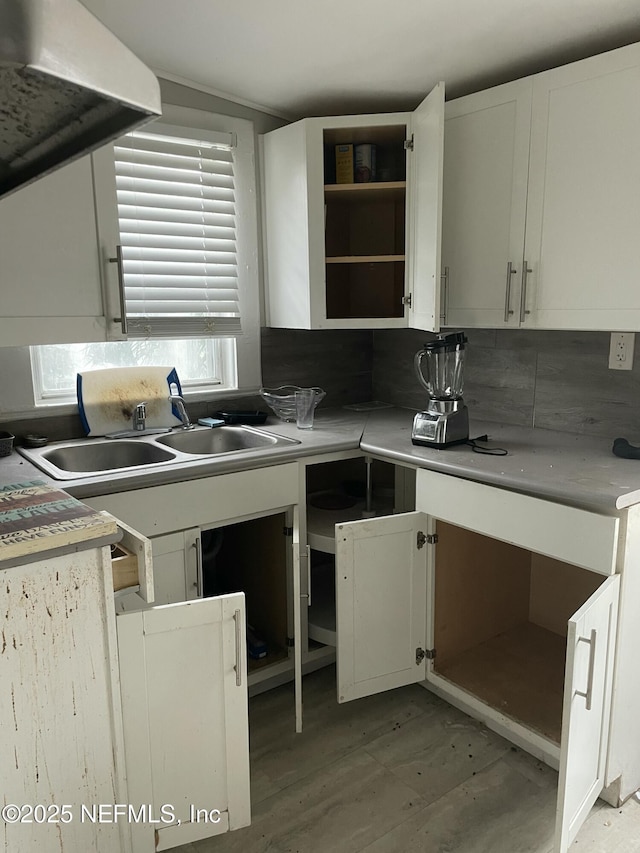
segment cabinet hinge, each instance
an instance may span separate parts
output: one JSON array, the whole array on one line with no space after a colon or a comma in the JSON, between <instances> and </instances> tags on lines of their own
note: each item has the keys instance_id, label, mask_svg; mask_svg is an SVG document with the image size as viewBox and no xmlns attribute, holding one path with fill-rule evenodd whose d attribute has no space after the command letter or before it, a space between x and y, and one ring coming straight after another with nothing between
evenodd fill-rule
<instances>
[{"instance_id":1,"label":"cabinet hinge","mask_svg":"<svg viewBox=\"0 0 640 853\"><path fill-rule=\"evenodd\" d=\"M438 534L424 534L421 530L417 534L417 548L422 549L425 544L437 544L438 540Z\"/></svg>"},{"instance_id":2,"label":"cabinet hinge","mask_svg":"<svg viewBox=\"0 0 640 853\"><path fill-rule=\"evenodd\" d=\"M286 643L287 647L291 648L295 646L295 639L292 637L287 637L286 639Z\"/></svg>"},{"instance_id":3,"label":"cabinet hinge","mask_svg":"<svg viewBox=\"0 0 640 853\"><path fill-rule=\"evenodd\" d=\"M436 649L429 649L425 650L419 647L416 650L416 665L419 665L425 658L430 660L435 659L436 653Z\"/></svg>"},{"instance_id":4,"label":"cabinet hinge","mask_svg":"<svg viewBox=\"0 0 640 853\"><path fill-rule=\"evenodd\" d=\"M292 536L293 534L293 527L289 527L285 526L283 528L283 534L286 536Z\"/></svg>"},{"instance_id":5,"label":"cabinet hinge","mask_svg":"<svg viewBox=\"0 0 640 853\"><path fill-rule=\"evenodd\" d=\"M404 149L407 150L413 150L414 148L414 138L413 133L410 138L404 140Z\"/></svg>"},{"instance_id":6,"label":"cabinet hinge","mask_svg":"<svg viewBox=\"0 0 640 853\"><path fill-rule=\"evenodd\" d=\"M407 296L403 296L400 302L404 305L411 307L412 301L412 296L413 295L409 294Z\"/></svg>"}]
</instances>

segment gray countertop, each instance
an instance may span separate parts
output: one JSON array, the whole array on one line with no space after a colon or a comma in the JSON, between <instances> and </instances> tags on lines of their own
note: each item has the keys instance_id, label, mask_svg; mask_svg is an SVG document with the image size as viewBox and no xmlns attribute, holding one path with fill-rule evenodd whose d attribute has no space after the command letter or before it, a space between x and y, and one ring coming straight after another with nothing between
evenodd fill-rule
<instances>
[{"instance_id":1,"label":"gray countertop","mask_svg":"<svg viewBox=\"0 0 640 853\"><path fill-rule=\"evenodd\" d=\"M114 473L107 477L94 476L63 482L53 480L15 452L11 456L0 459L0 485L31 480L42 480L64 489L77 497L88 497L283 463L305 457L360 448L378 457L417 467L421 467L554 500L611 515L640 501L640 461L619 459L611 454L611 440L538 429L471 421L471 437L487 433L490 438L489 445L508 449L508 456L493 456L475 453L471 447L463 445L440 450L414 446L411 442L412 409L388 409L367 413L335 409L316 411L314 430L298 430L294 424L287 424L272 418L261 429L297 439L301 444L275 449L230 454L147 470Z\"/></svg>"},{"instance_id":2,"label":"gray countertop","mask_svg":"<svg viewBox=\"0 0 640 853\"><path fill-rule=\"evenodd\" d=\"M582 436L548 430L526 428L471 420L470 437L487 434L490 440L486 446L505 448L509 453L505 456L494 456L476 453L471 447L465 445L439 450L411 445L411 429L414 411L394 409L377 413L369 418L360 444L363 451L402 463L425 468L609 514L640 502L640 460L626 460L614 456L611 451L612 441L604 438Z\"/></svg>"}]
</instances>

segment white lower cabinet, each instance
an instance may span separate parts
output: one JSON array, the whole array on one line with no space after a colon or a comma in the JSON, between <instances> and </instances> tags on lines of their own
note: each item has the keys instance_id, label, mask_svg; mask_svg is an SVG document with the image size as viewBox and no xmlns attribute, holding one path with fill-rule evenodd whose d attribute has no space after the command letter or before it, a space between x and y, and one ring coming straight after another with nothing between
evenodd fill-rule
<instances>
[{"instance_id":1,"label":"white lower cabinet","mask_svg":"<svg viewBox=\"0 0 640 853\"><path fill-rule=\"evenodd\" d=\"M244 594L238 593L117 615L117 627L128 796L131 804L148 804L155 823L132 824L133 853L168 849L250 824L249 758Z\"/></svg>"},{"instance_id":2,"label":"white lower cabinet","mask_svg":"<svg viewBox=\"0 0 640 853\"><path fill-rule=\"evenodd\" d=\"M257 692L295 678L295 723L301 729L301 661L299 592L298 464L293 463L92 498L87 502L95 508L117 513L149 538L153 554L155 595L145 603L139 591L121 591L115 598L126 769L129 803L147 804L157 823L135 823L132 827L133 853L168 849L249 825L250 809L247 699L249 686Z\"/></svg>"},{"instance_id":3,"label":"white lower cabinet","mask_svg":"<svg viewBox=\"0 0 640 853\"><path fill-rule=\"evenodd\" d=\"M196 577L200 529L195 528L154 537L150 541L152 552L154 587L154 594L148 601L142 598L139 591L122 590L115 600L116 612L120 613L138 610L148 607L185 601L197 597L197 581Z\"/></svg>"},{"instance_id":4,"label":"white lower cabinet","mask_svg":"<svg viewBox=\"0 0 640 853\"><path fill-rule=\"evenodd\" d=\"M565 853L605 784L605 776L620 576L615 573L619 520L426 470L417 471L416 512L336 524L336 576L338 699L342 702L417 681L559 770L555 852Z\"/></svg>"}]
</instances>

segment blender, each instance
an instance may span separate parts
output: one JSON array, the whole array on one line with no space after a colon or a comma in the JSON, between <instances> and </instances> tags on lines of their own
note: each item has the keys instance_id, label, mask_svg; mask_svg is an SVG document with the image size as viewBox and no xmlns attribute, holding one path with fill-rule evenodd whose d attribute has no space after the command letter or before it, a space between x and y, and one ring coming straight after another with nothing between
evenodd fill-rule
<instances>
[{"instance_id":1,"label":"blender","mask_svg":"<svg viewBox=\"0 0 640 853\"><path fill-rule=\"evenodd\" d=\"M428 391L429 399L426 411L416 413L413 423L412 444L441 448L468 441L468 411L462 398L464 357L466 338L463 332L455 332L438 336L433 340L425 344L424 348L416 353L414 360L415 371L421 384Z\"/></svg>"}]
</instances>

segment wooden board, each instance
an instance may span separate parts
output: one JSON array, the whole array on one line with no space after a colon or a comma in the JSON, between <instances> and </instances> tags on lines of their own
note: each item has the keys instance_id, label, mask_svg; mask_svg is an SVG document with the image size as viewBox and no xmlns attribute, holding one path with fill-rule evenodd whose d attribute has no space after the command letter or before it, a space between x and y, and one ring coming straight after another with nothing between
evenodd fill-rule
<instances>
[{"instance_id":1,"label":"wooden board","mask_svg":"<svg viewBox=\"0 0 640 853\"><path fill-rule=\"evenodd\" d=\"M565 638L530 623L524 623L488 640L444 663L436 661L436 672L501 712L560 744L566 646Z\"/></svg>"},{"instance_id":2,"label":"wooden board","mask_svg":"<svg viewBox=\"0 0 640 853\"><path fill-rule=\"evenodd\" d=\"M215 570L220 585L218 589L205 589L206 595L237 591L245 592L247 621L267 643L268 655L263 660L265 664L281 658L287 646L287 613L286 550L291 540L284 535L285 515L282 513L223 527L222 545L215 561ZM207 571L206 563L203 559L205 575Z\"/></svg>"},{"instance_id":3,"label":"wooden board","mask_svg":"<svg viewBox=\"0 0 640 853\"><path fill-rule=\"evenodd\" d=\"M434 644L437 651L436 669L440 672L440 664L456 658L463 652L526 621L529 611L530 567L530 552L458 527L437 521L438 542L436 546L435 600Z\"/></svg>"},{"instance_id":4,"label":"wooden board","mask_svg":"<svg viewBox=\"0 0 640 853\"><path fill-rule=\"evenodd\" d=\"M566 638L568 620L596 590L601 585L603 580L601 575L537 554L531 554L531 585L529 618L531 622Z\"/></svg>"},{"instance_id":5,"label":"wooden board","mask_svg":"<svg viewBox=\"0 0 640 853\"><path fill-rule=\"evenodd\" d=\"M136 555L132 553L120 545L111 546L111 556L113 579L113 589L116 591L129 587L138 585L138 561Z\"/></svg>"},{"instance_id":6,"label":"wooden board","mask_svg":"<svg viewBox=\"0 0 640 853\"><path fill-rule=\"evenodd\" d=\"M404 292L404 277L405 265L403 261L380 263L368 263L360 261L356 263L341 264L333 263L326 266L326 298L327 318L334 319L401 317L405 314L402 299Z\"/></svg>"},{"instance_id":7,"label":"wooden board","mask_svg":"<svg viewBox=\"0 0 640 853\"><path fill-rule=\"evenodd\" d=\"M106 517L59 489L35 480L6 486L0 488L0 562L56 549L68 547L100 538L117 535L117 525L114 519Z\"/></svg>"}]
</instances>

